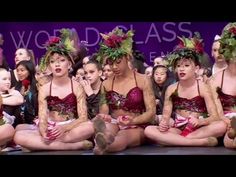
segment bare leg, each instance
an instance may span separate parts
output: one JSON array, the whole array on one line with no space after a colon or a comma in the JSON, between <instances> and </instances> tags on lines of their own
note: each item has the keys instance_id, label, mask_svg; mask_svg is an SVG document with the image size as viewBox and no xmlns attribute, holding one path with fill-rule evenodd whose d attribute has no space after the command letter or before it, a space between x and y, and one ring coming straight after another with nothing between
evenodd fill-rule
<instances>
[{"instance_id":1,"label":"bare leg","mask_svg":"<svg viewBox=\"0 0 236 177\"><path fill-rule=\"evenodd\" d=\"M67 143L59 141L45 142L45 141L39 133L38 130L20 130L22 131L17 131L14 137L14 141L18 144L25 148L32 150L80 150L91 149L92 147L92 143L86 140L74 143Z\"/></svg>"},{"instance_id":2,"label":"bare leg","mask_svg":"<svg viewBox=\"0 0 236 177\"><path fill-rule=\"evenodd\" d=\"M227 125L223 122L225 121L216 121L214 122L213 122L209 125L201 127L197 129L191 133L186 136L187 137L193 139L199 138L216 137L220 137L224 135L226 131Z\"/></svg>"},{"instance_id":3,"label":"bare leg","mask_svg":"<svg viewBox=\"0 0 236 177\"><path fill-rule=\"evenodd\" d=\"M126 148L139 146L140 145L144 142L144 129L140 128L134 128L132 129L120 130L115 138L114 142L108 146L106 151L109 152L118 152L126 149Z\"/></svg>"},{"instance_id":4,"label":"bare leg","mask_svg":"<svg viewBox=\"0 0 236 177\"><path fill-rule=\"evenodd\" d=\"M101 118L99 116L95 118L94 118L92 122L93 122L93 124L95 132L96 133L102 132L103 133L109 132L115 136L119 130L119 128L117 124L113 124L108 122L106 122Z\"/></svg>"},{"instance_id":5,"label":"bare leg","mask_svg":"<svg viewBox=\"0 0 236 177\"><path fill-rule=\"evenodd\" d=\"M1 125L0 128L0 146L5 145L7 142L12 140L15 132L14 127L13 129L12 125L8 124L3 124L5 125Z\"/></svg>"},{"instance_id":6,"label":"bare leg","mask_svg":"<svg viewBox=\"0 0 236 177\"><path fill-rule=\"evenodd\" d=\"M16 126L15 131L26 130L36 130L37 128L37 126L33 124L20 124Z\"/></svg>"},{"instance_id":7,"label":"bare leg","mask_svg":"<svg viewBox=\"0 0 236 177\"><path fill-rule=\"evenodd\" d=\"M70 131L64 136L61 138L59 139L63 142L69 143L73 143L84 140L88 139L94 134L94 130L92 122L88 121L86 122L82 122L84 123L78 124L80 125L74 128Z\"/></svg>"},{"instance_id":8,"label":"bare leg","mask_svg":"<svg viewBox=\"0 0 236 177\"><path fill-rule=\"evenodd\" d=\"M217 139L213 137L207 138L196 139L192 139L185 137L182 136L176 133L172 133L175 131L169 130L166 132L160 132L157 126L148 126L145 130L145 135L152 140L153 140L158 144L160 144L170 146L216 146L218 142L217 143Z\"/></svg>"},{"instance_id":9,"label":"bare leg","mask_svg":"<svg viewBox=\"0 0 236 177\"><path fill-rule=\"evenodd\" d=\"M95 140L97 144L98 147L95 148L95 154L103 154L106 152L116 152L121 151L129 147L133 147L141 145L144 141L144 130L141 128L136 128L132 129L120 130L116 136L112 144L107 143L107 139L106 136L102 133L98 133L96 136Z\"/></svg>"}]
</instances>

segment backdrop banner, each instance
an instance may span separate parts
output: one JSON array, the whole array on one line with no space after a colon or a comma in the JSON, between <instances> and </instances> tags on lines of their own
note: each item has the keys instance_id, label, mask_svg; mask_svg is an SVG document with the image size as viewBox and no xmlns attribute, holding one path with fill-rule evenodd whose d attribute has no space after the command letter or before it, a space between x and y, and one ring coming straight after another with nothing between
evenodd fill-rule
<instances>
[{"instance_id":1,"label":"backdrop banner","mask_svg":"<svg viewBox=\"0 0 236 177\"><path fill-rule=\"evenodd\" d=\"M117 26L118 26L125 30L131 29L135 31L135 35L134 39L136 44L137 49L143 52L146 58L147 64L152 64L154 58L172 51L174 47L178 42L177 36L192 37L195 31L199 32L204 40L205 46L205 50L210 57L211 55L211 46L216 34L221 34L222 28L229 22L0 22L0 33L2 33L4 37L4 43L3 45L4 53L11 68L14 68L14 57L16 49L22 47L32 49L35 55L36 61L45 53L45 49L43 45L50 36L58 35L61 28L74 28L78 33L81 42L86 40L90 55L98 49L101 38L100 33L107 33Z\"/></svg>"}]
</instances>

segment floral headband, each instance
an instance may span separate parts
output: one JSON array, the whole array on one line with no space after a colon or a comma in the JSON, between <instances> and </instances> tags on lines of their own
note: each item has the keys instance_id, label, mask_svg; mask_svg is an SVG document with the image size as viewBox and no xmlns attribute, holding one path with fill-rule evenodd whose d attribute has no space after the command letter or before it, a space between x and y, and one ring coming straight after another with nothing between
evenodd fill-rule
<instances>
[{"instance_id":1,"label":"floral headband","mask_svg":"<svg viewBox=\"0 0 236 177\"><path fill-rule=\"evenodd\" d=\"M100 34L102 37L103 41L101 42L100 43L100 48L98 52L98 55L97 60L101 63L103 63L103 59L106 58L107 58L108 62L113 62L117 59L120 58L125 55L132 55L132 46L133 40L132 38L134 34L133 31L129 30L126 34L120 29L117 27L107 34L100 33Z\"/></svg>"},{"instance_id":2,"label":"floral headband","mask_svg":"<svg viewBox=\"0 0 236 177\"><path fill-rule=\"evenodd\" d=\"M180 41L175 50L171 53L167 55L169 65L174 66L177 60L177 59L184 58L192 58L198 62L196 63L200 62L197 60L201 60L201 57L204 53L203 44L203 40L198 32L195 32L193 38L177 37L181 40Z\"/></svg>"},{"instance_id":3,"label":"floral headband","mask_svg":"<svg viewBox=\"0 0 236 177\"><path fill-rule=\"evenodd\" d=\"M49 63L49 57L53 52L68 56L74 65L74 59L73 61L72 53L75 52L76 49L74 47L74 41L70 39L71 34L72 34L70 29L66 29L64 28L60 30L60 37L55 37L57 36L50 37L50 38L45 44L46 49L47 51L45 55L41 57L40 62L39 68L43 71L46 70L47 67Z\"/></svg>"},{"instance_id":4,"label":"floral headband","mask_svg":"<svg viewBox=\"0 0 236 177\"><path fill-rule=\"evenodd\" d=\"M227 61L232 60L236 60L236 22L232 23L230 23L224 28L222 33L221 35L221 39L219 40L220 44L219 54L220 53L221 53Z\"/></svg>"}]
</instances>

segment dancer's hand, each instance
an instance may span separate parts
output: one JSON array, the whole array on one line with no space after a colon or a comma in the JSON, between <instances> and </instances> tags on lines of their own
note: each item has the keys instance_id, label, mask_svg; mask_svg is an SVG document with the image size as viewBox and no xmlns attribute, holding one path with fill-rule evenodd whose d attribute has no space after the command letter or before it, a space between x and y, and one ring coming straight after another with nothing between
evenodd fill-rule
<instances>
[{"instance_id":1,"label":"dancer's hand","mask_svg":"<svg viewBox=\"0 0 236 177\"><path fill-rule=\"evenodd\" d=\"M90 81L86 80L81 80L80 83L84 89L85 92L87 96L89 96L93 94L94 93L92 88L91 85Z\"/></svg>"},{"instance_id":2,"label":"dancer's hand","mask_svg":"<svg viewBox=\"0 0 236 177\"><path fill-rule=\"evenodd\" d=\"M159 126L159 130L162 132L164 132L168 131L169 127L169 121L165 120L166 119L161 119Z\"/></svg>"},{"instance_id":3,"label":"dancer's hand","mask_svg":"<svg viewBox=\"0 0 236 177\"><path fill-rule=\"evenodd\" d=\"M48 130L48 132L47 137L52 140L53 140L60 137L64 135L66 131L65 127L64 127L60 125L58 125L54 126L51 130Z\"/></svg>"},{"instance_id":4,"label":"dancer's hand","mask_svg":"<svg viewBox=\"0 0 236 177\"><path fill-rule=\"evenodd\" d=\"M190 117L189 121L190 125L191 123L193 127L198 127L200 124L200 120L199 119L194 117Z\"/></svg>"},{"instance_id":5,"label":"dancer's hand","mask_svg":"<svg viewBox=\"0 0 236 177\"><path fill-rule=\"evenodd\" d=\"M125 116L118 116L117 119L120 125L125 125L123 126L130 125L132 121L134 118L131 116L127 115Z\"/></svg>"},{"instance_id":6,"label":"dancer's hand","mask_svg":"<svg viewBox=\"0 0 236 177\"><path fill-rule=\"evenodd\" d=\"M105 114L98 114L97 116L106 122L112 123L111 122L112 118L111 115Z\"/></svg>"},{"instance_id":7,"label":"dancer's hand","mask_svg":"<svg viewBox=\"0 0 236 177\"><path fill-rule=\"evenodd\" d=\"M224 116L223 119L223 120L227 125L227 130L230 130L231 126L231 120L228 118Z\"/></svg>"}]
</instances>

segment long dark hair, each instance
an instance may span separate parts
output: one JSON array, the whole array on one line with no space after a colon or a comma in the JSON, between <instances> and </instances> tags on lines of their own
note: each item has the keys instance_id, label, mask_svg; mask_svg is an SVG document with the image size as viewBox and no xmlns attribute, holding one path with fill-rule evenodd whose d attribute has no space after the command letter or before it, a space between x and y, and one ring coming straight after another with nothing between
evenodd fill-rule
<instances>
[{"instance_id":1,"label":"long dark hair","mask_svg":"<svg viewBox=\"0 0 236 177\"><path fill-rule=\"evenodd\" d=\"M25 67L29 73L29 75L27 79L32 83L33 82L35 82L36 84L35 78L35 74L36 72L35 67L32 61L28 60L22 60L24 61L20 61L16 66L17 69L20 65L21 65Z\"/></svg>"},{"instance_id":2,"label":"long dark hair","mask_svg":"<svg viewBox=\"0 0 236 177\"><path fill-rule=\"evenodd\" d=\"M25 101L22 105L21 107L24 107L24 118L23 123L33 123L33 120L38 113L38 93L36 84L35 73L35 68L33 63L31 62L33 61L28 61L24 60L26 61L20 61L16 66L16 68L21 65L25 67L29 73L29 75L26 79L30 81L30 87L29 92L31 93L24 96ZM15 87L16 90L21 91L22 85L23 87L22 82L18 82Z\"/></svg>"}]
</instances>

